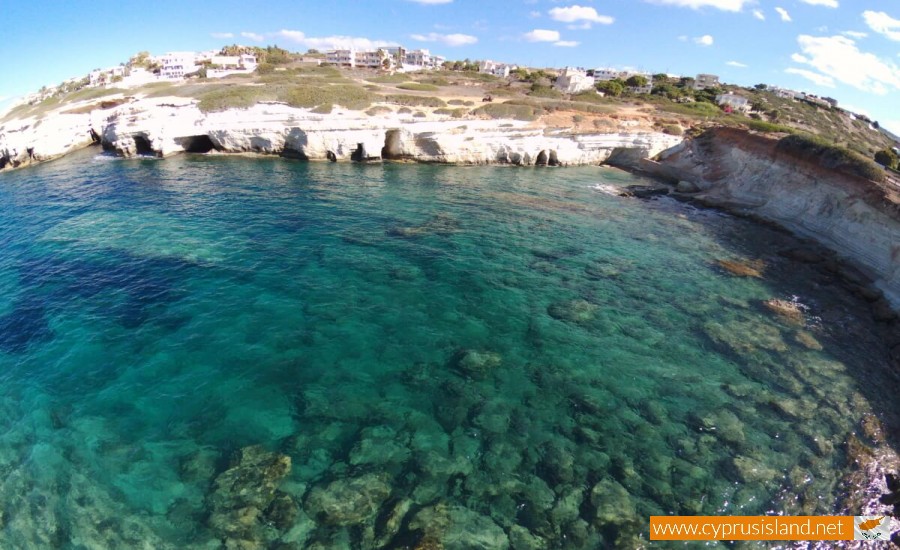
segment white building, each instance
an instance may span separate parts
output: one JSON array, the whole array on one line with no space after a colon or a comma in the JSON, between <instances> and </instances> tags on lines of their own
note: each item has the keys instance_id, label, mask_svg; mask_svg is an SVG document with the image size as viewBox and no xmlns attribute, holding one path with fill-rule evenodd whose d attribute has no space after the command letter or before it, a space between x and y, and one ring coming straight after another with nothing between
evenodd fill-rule
<instances>
[{"instance_id":1,"label":"white building","mask_svg":"<svg viewBox=\"0 0 900 550\"><path fill-rule=\"evenodd\" d=\"M717 104L723 107L730 107L732 111L745 113L750 111L751 107L749 100L747 98L731 93L716 95L716 100Z\"/></svg>"},{"instance_id":2,"label":"white building","mask_svg":"<svg viewBox=\"0 0 900 550\"><path fill-rule=\"evenodd\" d=\"M507 78L511 72L517 69L517 66L503 63L496 62L489 60L485 60L480 63L479 70L480 73L490 74L497 77L503 78Z\"/></svg>"},{"instance_id":3,"label":"white building","mask_svg":"<svg viewBox=\"0 0 900 550\"><path fill-rule=\"evenodd\" d=\"M258 65L256 56L251 54L242 54L238 56L224 56L220 55L212 56L209 60L213 66L207 69L207 78L220 78L234 74L247 74L252 73L256 69Z\"/></svg>"},{"instance_id":4,"label":"white building","mask_svg":"<svg viewBox=\"0 0 900 550\"><path fill-rule=\"evenodd\" d=\"M422 68L433 69L440 68L443 63L446 59L441 56L432 55L428 49L419 49L406 51L403 57L404 69L407 66L411 66L417 68Z\"/></svg>"},{"instance_id":5,"label":"white building","mask_svg":"<svg viewBox=\"0 0 900 550\"><path fill-rule=\"evenodd\" d=\"M336 50L330 50L326 52L326 64L349 67L353 67L355 63L355 50L349 49L340 49Z\"/></svg>"},{"instance_id":6,"label":"white building","mask_svg":"<svg viewBox=\"0 0 900 550\"><path fill-rule=\"evenodd\" d=\"M719 87L720 85L719 77L717 75L707 74L698 74L695 79L693 86L695 90L702 90L708 88L712 88Z\"/></svg>"},{"instance_id":7,"label":"white building","mask_svg":"<svg viewBox=\"0 0 900 550\"><path fill-rule=\"evenodd\" d=\"M593 78L595 83L609 81L617 79L625 80L632 74L628 71L620 70L612 68L598 68L593 70Z\"/></svg>"},{"instance_id":8,"label":"white building","mask_svg":"<svg viewBox=\"0 0 900 550\"><path fill-rule=\"evenodd\" d=\"M197 64L197 54L194 52L170 52L160 57L160 77L164 79L175 80L182 79L187 75L196 72L200 68Z\"/></svg>"},{"instance_id":9,"label":"white building","mask_svg":"<svg viewBox=\"0 0 900 550\"><path fill-rule=\"evenodd\" d=\"M575 94L584 91L594 89L594 78L587 75L585 70L567 67L558 76L553 87L567 94Z\"/></svg>"},{"instance_id":10,"label":"white building","mask_svg":"<svg viewBox=\"0 0 900 550\"><path fill-rule=\"evenodd\" d=\"M99 86L111 83L114 78L117 77L121 78L125 76L125 67L121 66L118 66L105 69L92 71L89 75L90 86Z\"/></svg>"},{"instance_id":11,"label":"white building","mask_svg":"<svg viewBox=\"0 0 900 550\"><path fill-rule=\"evenodd\" d=\"M157 81L158 77L150 71L145 68L138 67L134 67L129 70L129 72L117 86L126 87L133 87L142 86Z\"/></svg>"}]
</instances>

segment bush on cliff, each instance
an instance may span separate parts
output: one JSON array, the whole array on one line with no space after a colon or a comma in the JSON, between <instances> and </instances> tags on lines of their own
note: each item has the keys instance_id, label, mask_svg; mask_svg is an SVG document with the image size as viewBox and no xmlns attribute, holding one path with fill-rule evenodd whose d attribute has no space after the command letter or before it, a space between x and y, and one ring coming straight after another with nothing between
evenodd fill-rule
<instances>
[{"instance_id":1,"label":"bush on cliff","mask_svg":"<svg viewBox=\"0 0 900 550\"><path fill-rule=\"evenodd\" d=\"M385 101L399 105L415 107L431 107L435 108L446 107L446 103L439 98L433 97L398 94L393 94L385 96Z\"/></svg>"},{"instance_id":2,"label":"bush on cliff","mask_svg":"<svg viewBox=\"0 0 900 550\"><path fill-rule=\"evenodd\" d=\"M431 92L436 91L440 88L434 85L414 82L408 82L397 85L398 90L399 89L411 91L416 91Z\"/></svg>"},{"instance_id":3,"label":"bush on cliff","mask_svg":"<svg viewBox=\"0 0 900 550\"><path fill-rule=\"evenodd\" d=\"M872 161L854 152L834 145L812 135L793 134L782 138L776 146L776 150L812 162L829 169L881 183L885 178L884 171Z\"/></svg>"},{"instance_id":4,"label":"bush on cliff","mask_svg":"<svg viewBox=\"0 0 900 550\"><path fill-rule=\"evenodd\" d=\"M898 158L897 154L890 149L886 149L877 151L874 157L875 162L881 165L892 169L896 169L898 165Z\"/></svg>"},{"instance_id":5,"label":"bush on cliff","mask_svg":"<svg viewBox=\"0 0 900 550\"><path fill-rule=\"evenodd\" d=\"M531 121L535 120L544 112L542 108L529 105L525 105L508 103L489 103L475 110L471 113L477 115L482 115L492 119L512 119L524 121Z\"/></svg>"}]
</instances>

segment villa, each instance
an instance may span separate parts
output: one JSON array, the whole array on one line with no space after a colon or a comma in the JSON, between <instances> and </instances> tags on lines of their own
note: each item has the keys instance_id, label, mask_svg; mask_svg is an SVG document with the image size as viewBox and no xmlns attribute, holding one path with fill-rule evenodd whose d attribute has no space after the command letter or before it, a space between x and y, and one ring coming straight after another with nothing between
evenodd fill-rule
<instances>
[{"instance_id":1,"label":"villa","mask_svg":"<svg viewBox=\"0 0 900 550\"><path fill-rule=\"evenodd\" d=\"M501 78L507 78L511 72L517 69L517 66L504 63L501 63L489 60L485 60L480 63L478 72L492 75Z\"/></svg>"},{"instance_id":2,"label":"villa","mask_svg":"<svg viewBox=\"0 0 900 550\"><path fill-rule=\"evenodd\" d=\"M588 76L585 70L567 67L558 76L554 84L554 88L565 93L574 94L593 89L594 87L594 78Z\"/></svg>"},{"instance_id":3,"label":"villa","mask_svg":"<svg viewBox=\"0 0 900 550\"><path fill-rule=\"evenodd\" d=\"M719 78L717 75L707 74L698 74L695 79L693 86L695 90L703 90L709 88L715 88L720 86Z\"/></svg>"}]
</instances>

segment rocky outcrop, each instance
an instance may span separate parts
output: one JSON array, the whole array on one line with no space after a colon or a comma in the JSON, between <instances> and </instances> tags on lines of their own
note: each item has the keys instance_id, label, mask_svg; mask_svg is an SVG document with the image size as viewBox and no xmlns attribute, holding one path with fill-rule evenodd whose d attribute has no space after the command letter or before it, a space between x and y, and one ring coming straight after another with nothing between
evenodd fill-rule
<instances>
[{"instance_id":1,"label":"rocky outcrop","mask_svg":"<svg viewBox=\"0 0 900 550\"><path fill-rule=\"evenodd\" d=\"M657 133L575 135L566 130L552 130L521 121L467 120L422 120L399 114L371 116L351 111L336 111L326 116L280 104L260 104L251 108L204 114L192 104L183 103L179 105L168 103L149 108L141 114L116 117L104 128L103 145L125 156L138 155L142 139L158 155L165 156L187 150L184 144L207 136L214 150L222 152L251 152L317 160L351 160L364 161L394 159L456 164L551 164L579 165L602 163L616 149L633 149L639 157L651 156L681 140Z\"/></svg>"},{"instance_id":2,"label":"rocky outcrop","mask_svg":"<svg viewBox=\"0 0 900 550\"><path fill-rule=\"evenodd\" d=\"M809 159L800 158L776 146L777 140L732 128L716 128L662 153L660 163L641 160L630 165L671 180L691 182L700 191L690 196L704 203L773 222L798 235L812 239L835 251L847 262L859 268L862 286L870 279L895 309L900 307L900 189L890 183L880 184L852 175L829 169Z\"/></svg>"},{"instance_id":3,"label":"rocky outcrop","mask_svg":"<svg viewBox=\"0 0 900 550\"><path fill-rule=\"evenodd\" d=\"M60 114L40 119L31 118L11 121L0 127L0 169L21 167L57 158L75 150L89 146L96 141L105 123L105 112L98 110L87 113L75 114Z\"/></svg>"},{"instance_id":4,"label":"rocky outcrop","mask_svg":"<svg viewBox=\"0 0 900 550\"><path fill-rule=\"evenodd\" d=\"M0 128L0 167L16 167L57 157L100 139L104 148L123 156L150 155L163 157L183 152L259 153L303 159L372 161L395 160L457 164L582 165L603 163L614 151L627 151L637 159L651 156L680 142L681 138L653 132L590 134L573 133L569 128L547 128L542 123L511 120L455 119L434 115L418 118L408 114L393 113L371 116L361 112L338 109L325 115L276 103L258 104L250 108L204 113L197 106L197 101L189 98L124 98L113 108L91 110L91 105L45 114L43 118L9 122Z\"/></svg>"}]
</instances>

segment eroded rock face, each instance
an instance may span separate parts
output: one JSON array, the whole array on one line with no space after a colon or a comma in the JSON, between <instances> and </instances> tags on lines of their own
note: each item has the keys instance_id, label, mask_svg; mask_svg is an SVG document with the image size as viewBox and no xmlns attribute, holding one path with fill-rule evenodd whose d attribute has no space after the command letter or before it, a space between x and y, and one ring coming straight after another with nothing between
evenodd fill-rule
<instances>
[{"instance_id":1,"label":"eroded rock face","mask_svg":"<svg viewBox=\"0 0 900 550\"><path fill-rule=\"evenodd\" d=\"M896 189L887 184L879 185L861 178L840 173L805 159L799 159L778 150L776 140L735 129L718 128L661 154L663 169L695 182L702 191L698 196L704 204L738 210L776 223L795 234L815 241L840 255L869 274L895 310L900 307L900 198ZM800 261L822 262L820 255L804 254Z\"/></svg>"}]
</instances>

